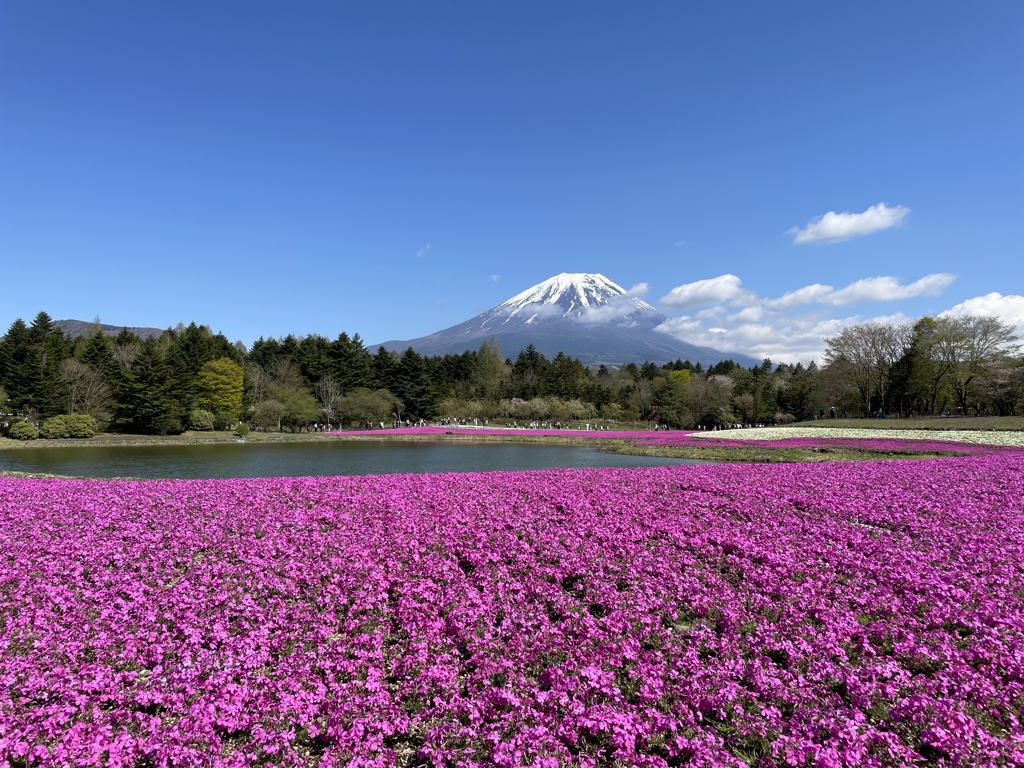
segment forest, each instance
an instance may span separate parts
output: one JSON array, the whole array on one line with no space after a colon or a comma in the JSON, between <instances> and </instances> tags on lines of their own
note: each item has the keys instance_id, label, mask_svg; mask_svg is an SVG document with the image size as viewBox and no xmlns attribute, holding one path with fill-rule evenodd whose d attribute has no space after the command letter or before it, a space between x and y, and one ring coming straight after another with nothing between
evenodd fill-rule
<instances>
[{"instance_id":1,"label":"forest","mask_svg":"<svg viewBox=\"0 0 1024 768\"><path fill-rule=\"evenodd\" d=\"M124 328L117 336L104 333L97 322L75 338L61 331L47 313L41 311L30 324L16 319L0 343L0 421L9 435L31 437L38 426L45 436L73 436L74 430L166 435L192 430L254 429L291 432L421 420L462 419L508 424L593 422L600 424L656 424L671 428L720 428L738 424L776 424L816 418L994 415L1019 415L1024 409L1024 362L1015 329L992 316L928 317L906 324L872 322L848 327L826 341L821 365L763 362L747 369L727 359L707 369L684 360L591 369L563 352L550 360L530 346L509 359L493 339L462 355L424 356L409 348L402 352L367 349L359 336L342 332L333 340L317 335L260 338L248 348L193 322L145 339Z\"/></svg>"}]
</instances>

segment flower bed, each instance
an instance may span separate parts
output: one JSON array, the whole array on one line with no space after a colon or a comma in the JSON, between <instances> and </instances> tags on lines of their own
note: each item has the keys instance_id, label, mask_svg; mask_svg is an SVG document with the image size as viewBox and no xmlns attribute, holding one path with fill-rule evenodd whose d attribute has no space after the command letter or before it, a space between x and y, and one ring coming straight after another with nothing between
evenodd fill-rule
<instances>
[{"instance_id":1,"label":"flower bed","mask_svg":"<svg viewBox=\"0 0 1024 768\"><path fill-rule=\"evenodd\" d=\"M745 465L444 475L206 481L98 482L0 478L0 764L77 766L408 765L770 765L1024 765L1024 455L1008 452L938 460L801 465Z\"/></svg>"},{"instance_id":2,"label":"flower bed","mask_svg":"<svg viewBox=\"0 0 1024 768\"><path fill-rule=\"evenodd\" d=\"M800 439L819 440L832 438L878 440L922 440L1016 447L1024 447L1024 432L1000 431L962 430L869 429L814 427L768 427L763 428L690 433L695 437L703 439L731 439L740 434L744 440L769 441Z\"/></svg>"},{"instance_id":3,"label":"flower bed","mask_svg":"<svg viewBox=\"0 0 1024 768\"><path fill-rule=\"evenodd\" d=\"M758 430L715 433L723 436L705 440L704 433L668 433L659 437L649 437L634 441L641 445L687 446L712 449L716 446L759 449L774 448L813 449L826 451L832 449L848 449L876 453L917 454L980 455L1004 452L1019 452L1021 448L1011 445L987 444L979 441L963 442L923 438L912 439L874 435L867 437L831 436L751 437Z\"/></svg>"}]
</instances>

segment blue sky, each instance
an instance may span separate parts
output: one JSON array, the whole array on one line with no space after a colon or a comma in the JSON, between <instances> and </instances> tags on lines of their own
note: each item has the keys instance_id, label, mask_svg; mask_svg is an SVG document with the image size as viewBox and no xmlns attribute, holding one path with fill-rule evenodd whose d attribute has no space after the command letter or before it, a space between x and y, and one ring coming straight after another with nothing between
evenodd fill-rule
<instances>
[{"instance_id":1,"label":"blue sky","mask_svg":"<svg viewBox=\"0 0 1024 768\"><path fill-rule=\"evenodd\" d=\"M599 272L671 315L669 330L692 342L788 361L816 359L826 337L849 323L961 311L997 314L1024 329L1022 209L1024 202L1024 4L1017 2L708 3L642 2L119 3L0 0L0 266L5 276L0 328L44 310L54 317L162 327L195 320L248 345L260 336L357 333L368 343L417 337L454 325L559 272Z\"/></svg>"}]
</instances>

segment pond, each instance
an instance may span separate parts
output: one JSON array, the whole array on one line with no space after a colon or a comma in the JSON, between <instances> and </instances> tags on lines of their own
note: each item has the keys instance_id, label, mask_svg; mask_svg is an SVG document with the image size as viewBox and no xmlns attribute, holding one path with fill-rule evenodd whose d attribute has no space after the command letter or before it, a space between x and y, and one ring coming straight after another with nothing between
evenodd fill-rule
<instances>
[{"instance_id":1,"label":"pond","mask_svg":"<svg viewBox=\"0 0 1024 768\"><path fill-rule=\"evenodd\" d=\"M210 445L116 446L85 445L63 448L27 448L0 452L0 470L65 476L101 478L118 477L180 479L296 476L362 475L367 474L463 472L507 470L516 471L553 468L658 466L707 463L698 461L601 453L594 447L488 443L460 444L413 441L363 441L288 443L222 443Z\"/></svg>"}]
</instances>

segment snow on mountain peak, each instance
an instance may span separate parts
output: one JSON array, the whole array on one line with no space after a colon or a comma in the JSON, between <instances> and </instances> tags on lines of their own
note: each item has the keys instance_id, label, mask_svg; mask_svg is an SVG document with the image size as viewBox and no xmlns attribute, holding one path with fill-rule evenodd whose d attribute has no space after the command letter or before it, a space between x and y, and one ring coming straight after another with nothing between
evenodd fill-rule
<instances>
[{"instance_id":1,"label":"snow on mountain peak","mask_svg":"<svg viewBox=\"0 0 1024 768\"><path fill-rule=\"evenodd\" d=\"M600 274L578 273L561 273L522 292L495 308L495 312L506 315L506 322L521 313L527 312L533 315L558 315L598 321L610 319L614 316L624 316L638 310L655 312L654 308L636 297L631 297L625 289Z\"/></svg>"}]
</instances>

